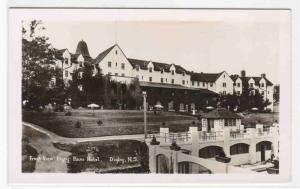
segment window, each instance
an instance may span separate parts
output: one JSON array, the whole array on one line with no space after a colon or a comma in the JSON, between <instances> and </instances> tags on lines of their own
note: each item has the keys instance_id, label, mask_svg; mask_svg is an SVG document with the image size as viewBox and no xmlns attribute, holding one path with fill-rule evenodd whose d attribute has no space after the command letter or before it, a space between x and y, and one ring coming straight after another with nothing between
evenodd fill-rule
<instances>
[{"instance_id":1,"label":"window","mask_svg":"<svg viewBox=\"0 0 300 189\"><path fill-rule=\"evenodd\" d=\"M171 71L172 75L174 75L174 70Z\"/></svg>"},{"instance_id":2,"label":"window","mask_svg":"<svg viewBox=\"0 0 300 189\"><path fill-rule=\"evenodd\" d=\"M264 87L264 83L261 83L261 87Z\"/></svg>"},{"instance_id":3,"label":"window","mask_svg":"<svg viewBox=\"0 0 300 189\"><path fill-rule=\"evenodd\" d=\"M136 78L139 79L139 75L136 75Z\"/></svg>"},{"instance_id":4,"label":"window","mask_svg":"<svg viewBox=\"0 0 300 189\"><path fill-rule=\"evenodd\" d=\"M240 83L237 83L237 87L240 87Z\"/></svg>"},{"instance_id":5,"label":"window","mask_svg":"<svg viewBox=\"0 0 300 189\"><path fill-rule=\"evenodd\" d=\"M125 77L125 74L123 73L120 75L123 77Z\"/></svg>"},{"instance_id":6,"label":"window","mask_svg":"<svg viewBox=\"0 0 300 189\"><path fill-rule=\"evenodd\" d=\"M205 82L203 82L203 87L205 87Z\"/></svg>"},{"instance_id":7,"label":"window","mask_svg":"<svg viewBox=\"0 0 300 189\"><path fill-rule=\"evenodd\" d=\"M161 83L163 83L163 78L161 78Z\"/></svg>"},{"instance_id":8,"label":"window","mask_svg":"<svg viewBox=\"0 0 300 189\"><path fill-rule=\"evenodd\" d=\"M226 82L223 82L222 86L225 88L226 88Z\"/></svg>"},{"instance_id":9,"label":"window","mask_svg":"<svg viewBox=\"0 0 300 189\"><path fill-rule=\"evenodd\" d=\"M182 75L185 76L185 72L183 72Z\"/></svg>"},{"instance_id":10,"label":"window","mask_svg":"<svg viewBox=\"0 0 300 189\"><path fill-rule=\"evenodd\" d=\"M237 91L237 95L240 95L240 91Z\"/></svg>"},{"instance_id":11,"label":"window","mask_svg":"<svg viewBox=\"0 0 300 189\"><path fill-rule=\"evenodd\" d=\"M165 79L166 83L168 82L167 79L168 78Z\"/></svg>"},{"instance_id":12,"label":"window","mask_svg":"<svg viewBox=\"0 0 300 189\"><path fill-rule=\"evenodd\" d=\"M117 68L118 63L116 61L115 65Z\"/></svg>"},{"instance_id":13,"label":"window","mask_svg":"<svg viewBox=\"0 0 300 189\"><path fill-rule=\"evenodd\" d=\"M164 70L162 68L161 70L161 74L163 74Z\"/></svg>"},{"instance_id":14,"label":"window","mask_svg":"<svg viewBox=\"0 0 300 189\"><path fill-rule=\"evenodd\" d=\"M225 78L225 74L224 73L223 78Z\"/></svg>"},{"instance_id":15,"label":"window","mask_svg":"<svg viewBox=\"0 0 300 189\"><path fill-rule=\"evenodd\" d=\"M210 87L213 87L213 83L210 83Z\"/></svg>"},{"instance_id":16,"label":"window","mask_svg":"<svg viewBox=\"0 0 300 189\"><path fill-rule=\"evenodd\" d=\"M249 153L249 145L244 143L239 143L237 144L236 144L230 147L230 155L234 155L239 154Z\"/></svg>"},{"instance_id":17,"label":"window","mask_svg":"<svg viewBox=\"0 0 300 189\"><path fill-rule=\"evenodd\" d=\"M125 64L123 62L121 65L122 70L123 69L125 69Z\"/></svg>"},{"instance_id":18,"label":"window","mask_svg":"<svg viewBox=\"0 0 300 189\"><path fill-rule=\"evenodd\" d=\"M142 79L143 81L143 76L141 77Z\"/></svg>"},{"instance_id":19,"label":"window","mask_svg":"<svg viewBox=\"0 0 300 189\"><path fill-rule=\"evenodd\" d=\"M225 119L225 121L224 125L227 126L236 126L236 119Z\"/></svg>"},{"instance_id":20,"label":"window","mask_svg":"<svg viewBox=\"0 0 300 189\"><path fill-rule=\"evenodd\" d=\"M136 71L139 71L140 68L137 64L136 69Z\"/></svg>"},{"instance_id":21,"label":"window","mask_svg":"<svg viewBox=\"0 0 300 189\"><path fill-rule=\"evenodd\" d=\"M118 76L118 73L115 73L115 76Z\"/></svg>"},{"instance_id":22,"label":"window","mask_svg":"<svg viewBox=\"0 0 300 189\"><path fill-rule=\"evenodd\" d=\"M186 82L188 85L188 80Z\"/></svg>"},{"instance_id":23,"label":"window","mask_svg":"<svg viewBox=\"0 0 300 189\"><path fill-rule=\"evenodd\" d=\"M200 86L200 82L198 80L197 85L198 86Z\"/></svg>"},{"instance_id":24,"label":"window","mask_svg":"<svg viewBox=\"0 0 300 189\"><path fill-rule=\"evenodd\" d=\"M192 81L192 86L194 86L194 81Z\"/></svg>"},{"instance_id":25,"label":"window","mask_svg":"<svg viewBox=\"0 0 300 189\"><path fill-rule=\"evenodd\" d=\"M67 64L68 64L68 58L64 58L64 63Z\"/></svg>"},{"instance_id":26,"label":"window","mask_svg":"<svg viewBox=\"0 0 300 189\"><path fill-rule=\"evenodd\" d=\"M149 77L149 81L152 82L152 77Z\"/></svg>"},{"instance_id":27,"label":"window","mask_svg":"<svg viewBox=\"0 0 300 189\"><path fill-rule=\"evenodd\" d=\"M250 87L253 88L254 84L252 83L250 83Z\"/></svg>"},{"instance_id":28,"label":"window","mask_svg":"<svg viewBox=\"0 0 300 189\"><path fill-rule=\"evenodd\" d=\"M111 64L113 63L109 62L108 63L108 67L111 67Z\"/></svg>"},{"instance_id":29,"label":"window","mask_svg":"<svg viewBox=\"0 0 300 189\"><path fill-rule=\"evenodd\" d=\"M182 84L185 85L185 80L182 80Z\"/></svg>"},{"instance_id":30,"label":"window","mask_svg":"<svg viewBox=\"0 0 300 189\"><path fill-rule=\"evenodd\" d=\"M79 67L83 67L83 62L81 60L79 63Z\"/></svg>"},{"instance_id":31,"label":"window","mask_svg":"<svg viewBox=\"0 0 300 189\"><path fill-rule=\"evenodd\" d=\"M152 67L150 67L149 70L150 73L152 73Z\"/></svg>"},{"instance_id":32,"label":"window","mask_svg":"<svg viewBox=\"0 0 300 189\"><path fill-rule=\"evenodd\" d=\"M108 75L112 75L112 73L110 72L108 72Z\"/></svg>"},{"instance_id":33,"label":"window","mask_svg":"<svg viewBox=\"0 0 300 189\"><path fill-rule=\"evenodd\" d=\"M68 71L65 71L65 77L68 77Z\"/></svg>"},{"instance_id":34,"label":"window","mask_svg":"<svg viewBox=\"0 0 300 189\"><path fill-rule=\"evenodd\" d=\"M116 56L118 53L118 51L116 49L115 52Z\"/></svg>"},{"instance_id":35,"label":"window","mask_svg":"<svg viewBox=\"0 0 300 189\"><path fill-rule=\"evenodd\" d=\"M223 91L223 95L226 95L226 91Z\"/></svg>"},{"instance_id":36,"label":"window","mask_svg":"<svg viewBox=\"0 0 300 189\"><path fill-rule=\"evenodd\" d=\"M174 79L173 80L172 78L171 83L174 84Z\"/></svg>"}]
</instances>

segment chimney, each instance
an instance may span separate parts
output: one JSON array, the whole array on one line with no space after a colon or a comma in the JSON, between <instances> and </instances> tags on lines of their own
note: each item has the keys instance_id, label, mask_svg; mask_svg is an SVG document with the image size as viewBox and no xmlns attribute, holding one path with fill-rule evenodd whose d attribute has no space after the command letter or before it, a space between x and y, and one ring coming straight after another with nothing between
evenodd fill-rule
<instances>
[{"instance_id":1,"label":"chimney","mask_svg":"<svg viewBox=\"0 0 300 189\"><path fill-rule=\"evenodd\" d=\"M266 74L264 73L262 74L261 75L262 78L266 78Z\"/></svg>"},{"instance_id":2,"label":"chimney","mask_svg":"<svg viewBox=\"0 0 300 189\"><path fill-rule=\"evenodd\" d=\"M243 70L241 72L241 77L246 77L246 72L247 71Z\"/></svg>"}]
</instances>

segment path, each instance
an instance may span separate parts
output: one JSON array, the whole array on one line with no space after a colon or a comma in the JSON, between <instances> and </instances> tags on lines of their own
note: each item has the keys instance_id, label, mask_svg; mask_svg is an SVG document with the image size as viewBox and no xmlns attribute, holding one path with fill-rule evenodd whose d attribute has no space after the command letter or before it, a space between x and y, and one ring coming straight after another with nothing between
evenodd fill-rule
<instances>
[{"instance_id":1,"label":"path","mask_svg":"<svg viewBox=\"0 0 300 189\"><path fill-rule=\"evenodd\" d=\"M47 173L53 173L57 172L66 173L68 170L67 165L65 160L71 155L71 153L64 151L61 150L54 147L51 140L47 135L43 134L36 130L29 127L24 127L23 130L23 134L28 140L28 144L30 145L37 150L38 154L38 160L36 161L35 170L34 172ZM48 159L48 158L52 158L53 159Z\"/></svg>"},{"instance_id":2,"label":"path","mask_svg":"<svg viewBox=\"0 0 300 189\"><path fill-rule=\"evenodd\" d=\"M73 144L83 142L101 141L112 140L133 140L144 141L144 136L143 134L127 135L107 136L96 137L82 138L69 138L60 136L52 132L37 125L31 123L23 122L23 126L29 127L47 135L54 143Z\"/></svg>"}]
</instances>

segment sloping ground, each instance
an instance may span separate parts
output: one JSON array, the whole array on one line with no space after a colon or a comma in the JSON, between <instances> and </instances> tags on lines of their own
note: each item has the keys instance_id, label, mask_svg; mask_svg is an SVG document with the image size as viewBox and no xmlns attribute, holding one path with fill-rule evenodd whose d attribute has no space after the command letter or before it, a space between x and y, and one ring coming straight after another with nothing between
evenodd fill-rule
<instances>
[{"instance_id":1,"label":"sloping ground","mask_svg":"<svg viewBox=\"0 0 300 189\"><path fill-rule=\"evenodd\" d=\"M35 160L35 167L34 172L42 172L46 173L59 172L66 173L68 170L66 162L67 161L63 161L68 158L68 157L71 153L64 151L58 149L53 146L52 142L48 136L28 127L23 127L23 139L28 142L29 145L33 147L37 151L38 155L36 156L32 154L26 154L29 156L37 157L37 160ZM23 161L22 163L26 165L32 161L27 158L27 161Z\"/></svg>"},{"instance_id":2,"label":"sloping ground","mask_svg":"<svg viewBox=\"0 0 300 189\"><path fill-rule=\"evenodd\" d=\"M141 134L144 132L143 111L133 111L103 110L95 110L94 112L90 110L73 110L71 116L65 116L65 113L61 113L44 114L36 112L23 112L23 121L29 122L45 128L61 136L68 137L92 137L101 136L120 135ZM197 120L195 117L168 112L163 112L160 114L155 116L153 112L147 112L147 120L148 130L153 132L158 131L164 121L167 127L169 127L171 132L176 132L187 131L189 126L190 126L194 120L197 124ZM96 124L99 120L103 123L100 125ZM80 127L75 124L80 121Z\"/></svg>"},{"instance_id":3,"label":"sloping ground","mask_svg":"<svg viewBox=\"0 0 300 189\"><path fill-rule=\"evenodd\" d=\"M260 123L269 126L271 126L276 120L279 124L279 113L252 113L248 114L243 114L242 124L248 127L255 126L255 124Z\"/></svg>"}]
</instances>

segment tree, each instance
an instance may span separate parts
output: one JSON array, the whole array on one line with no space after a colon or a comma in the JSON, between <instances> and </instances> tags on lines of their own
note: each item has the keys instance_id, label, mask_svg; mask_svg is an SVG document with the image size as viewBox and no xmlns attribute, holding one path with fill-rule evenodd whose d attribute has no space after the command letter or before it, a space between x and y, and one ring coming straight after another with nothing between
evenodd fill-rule
<instances>
[{"instance_id":1,"label":"tree","mask_svg":"<svg viewBox=\"0 0 300 189\"><path fill-rule=\"evenodd\" d=\"M23 24L22 31L22 100L28 101L27 106L34 109L37 109L41 106L43 106L55 100L62 101L64 94L62 94L64 86L64 84L60 82L61 74L58 70L55 70L54 53L54 49L50 48L50 44L47 37L37 35L37 32L45 29L42 25L42 21L33 20L27 25ZM56 79L57 85L53 88L51 88L51 80Z\"/></svg>"}]
</instances>

